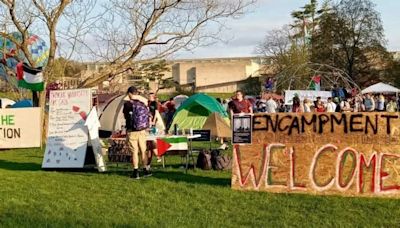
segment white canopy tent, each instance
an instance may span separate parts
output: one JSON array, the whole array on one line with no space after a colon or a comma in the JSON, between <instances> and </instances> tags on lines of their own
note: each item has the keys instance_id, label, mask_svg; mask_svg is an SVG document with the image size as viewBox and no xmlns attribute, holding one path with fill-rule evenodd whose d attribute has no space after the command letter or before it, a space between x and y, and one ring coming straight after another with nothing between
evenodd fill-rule
<instances>
[{"instance_id":1,"label":"white canopy tent","mask_svg":"<svg viewBox=\"0 0 400 228\"><path fill-rule=\"evenodd\" d=\"M388 84L386 84L381 82L376 84L375 84L366 88L367 89L362 90L362 94L373 93L389 93L396 94L400 93L400 89L397 88Z\"/></svg>"}]
</instances>

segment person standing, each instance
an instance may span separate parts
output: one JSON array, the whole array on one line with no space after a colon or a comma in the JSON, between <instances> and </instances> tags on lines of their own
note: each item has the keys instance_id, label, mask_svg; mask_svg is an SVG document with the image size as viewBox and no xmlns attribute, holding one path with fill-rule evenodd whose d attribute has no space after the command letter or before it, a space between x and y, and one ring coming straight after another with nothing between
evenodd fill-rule
<instances>
[{"instance_id":1,"label":"person standing","mask_svg":"<svg viewBox=\"0 0 400 228\"><path fill-rule=\"evenodd\" d=\"M150 93L149 100L149 107L151 118L150 122L151 126L151 129L156 129L157 132L161 132L163 135L165 132L166 128L162 118L158 110L160 105L159 104L154 93ZM152 160L153 154L158 157L157 158L157 162L161 162L161 158L158 155L157 145L156 140L152 140L154 141L147 141L147 149L149 150L148 157L148 167L146 168L150 169L150 165Z\"/></svg>"},{"instance_id":2,"label":"person standing","mask_svg":"<svg viewBox=\"0 0 400 228\"><path fill-rule=\"evenodd\" d=\"M389 112L396 112L397 110L397 108L396 97L392 97L386 106L386 111Z\"/></svg>"},{"instance_id":3,"label":"person standing","mask_svg":"<svg viewBox=\"0 0 400 228\"><path fill-rule=\"evenodd\" d=\"M384 98L383 94L380 94L377 98L377 111L381 112L385 111L385 96Z\"/></svg>"},{"instance_id":4,"label":"person standing","mask_svg":"<svg viewBox=\"0 0 400 228\"><path fill-rule=\"evenodd\" d=\"M336 105L333 101L331 97L329 97L327 101L326 108L326 112L331 113L335 112L336 108Z\"/></svg>"},{"instance_id":5,"label":"person standing","mask_svg":"<svg viewBox=\"0 0 400 228\"><path fill-rule=\"evenodd\" d=\"M302 111L300 99L299 97L295 95L293 98L292 112L295 113L301 112Z\"/></svg>"},{"instance_id":6,"label":"person standing","mask_svg":"<svg viewBox=\"0 0 400 228\"><path fill-rule=\"evenodd\" d=\"M311 112L311 108L312 104L311 100L310 100L306 98L303 101L303 103L301 107L302 107L302 112L306 113L310 113Z\"/></svg>"},{"instance_id":7,"label":"person standing","mask_svg":"<svg viewBox=\"0 0 400 228\"><path fill-rule=\"evenodd\" d=\"M355 96L354 99L353 112L363 112L365 110L362 98L359 96Z\"/></svg>"},{"instance_id":8,"label":"person standing","mask_svg":"<svg viewBox=\"0 0 400 228\"><path fill-rule=\"evenodd\" d=\"M317 99L316 105L316 109L315 107L316 112L323 112L327 111L325 109L325 107L321 99L319 99L318 101Z\"/></svg>"},{"instance_id":9,"label":"person standing","mask_svg":"<svg viewBox=\"0 0 400 228\"><path fill-rule=\"evenodd\" d=\"M342 101L341 100L340 107L341 111L344 112L352 112L353 110L351 106L352 97L351 99L351 97L347 97L347 99Z\"/></svg>"},{"instance_id":10,"label":"person standing","mask_svg":"<svg viewBox=\"0 0 400 228\"><path fill-rule=\"evenodd\" d=\"M171 126L175 112L176 112L176 106L174 101L173 98L169 98L171 99L165 104L167 110L166 115L166 124L167 130L169 130Z\"/></svg>"},{"instance_id":11,"label":"person standing","mask_svg":"<svg viewBox=\"0 0 400 228\"><path fill-rule=\"evenodd\" d=\"M269 113L276 113L278 106L276 101L274 100L272 95L271 95L266 103L266 112Z\"/></svg>"},{"instance_id":12,"label":"person standing","mask_svg":"<svg viewBox=\"0 0 400 228\"><path fill-rule=\"evenodd\" d=\"M130 178L140 179L139 170L138 172L139 164L139 150L141 155L143 168L143 176L151 176L151 172L148 166L148 158L146 152L146 131L149 127L150 121L149 114L148 103L147 99L139 95L139 93L136 87L132 86L128 88L127 93L129 99L124 103L123 109L123 113L126 121L127 137L128 148L132 155L133 168L133 172Z\"/></svg>"},{"instance_id":13,"label":"person standing","mask_svg":"<svg viewBox=\"0 0 400 228\"><path fill-rule=\"evenodd\" d=\"M224 99L222 103L222 105L224 109L224 111L228 111L228 103L229 103L227 99Z\"/></svg>"},{"instance_id":14,"label":"person standing","mask_svg":"<svg viewBox=\"0 0 400 228\"><path fill-rule=\"evenodd\" d=\"M370 94L367 94L364 100L365 111L366 110L368 112L373 112L375 109L375 102L373 98Z\"/></svg>"},{"instance_id":15,"label":"person standing","mask_svg":"<svg viewBox=\"0 0 400 228\"><path fill-rule=\"evenodd\" d=\"M253 113L252 105L251 102L246 99L244 99L244 95L242 91L238 90L235 95L235 97L228 105L231 116L235 115L233 114L249 113Z\"/></svg>"}]
</instances>

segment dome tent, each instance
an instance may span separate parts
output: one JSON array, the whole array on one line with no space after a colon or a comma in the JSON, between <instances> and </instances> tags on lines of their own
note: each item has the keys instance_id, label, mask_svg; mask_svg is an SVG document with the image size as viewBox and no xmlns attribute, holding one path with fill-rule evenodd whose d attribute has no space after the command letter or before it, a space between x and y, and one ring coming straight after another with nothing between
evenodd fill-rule
<instances>
[{"instance_id":1,"label":"dome tent","mask_svg":"<svg viewBox=\"0 0 400 228\"><path fill-rule=\"evenodd\" d=\"M227 113L222 106L216 99L205 94L200 93L194 95L190 97L176 110L170 130L173 130L173 126L176 124L181 129L202 129L207 119L211 114L215 112L219 114L222 118L229 122Z\"/></svg>"}]
</instances>

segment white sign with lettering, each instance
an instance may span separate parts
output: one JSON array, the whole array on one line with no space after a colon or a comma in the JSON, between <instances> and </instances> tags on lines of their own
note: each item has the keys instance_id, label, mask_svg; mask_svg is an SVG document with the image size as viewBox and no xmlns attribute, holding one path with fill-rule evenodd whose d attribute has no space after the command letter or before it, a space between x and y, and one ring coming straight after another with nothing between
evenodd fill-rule
<instances>
[{"instance_id":1,"label":"white sign with lettering","mask_svg":"<svg viewBox=\"0 0 400 228\"><path fill-rule=\"evenodd\" d=\"M49 121L48 128L47 143L43 161L42 168L83 168L84 164L88 139L88 130L84 123L91 108L91 89L78 89L76 90L72 90L50 91L49 110Z\"/></svg>"},{"instance_id":2,"label":"white sign with lettering","mask_svg":"<svg viewBox=\"0 0 400 228\"><path fill-rule=\"evenodd\" d=\"M0 109L0 148L4 149L15 148L32 148L41 146L41 112L40 108L10 108L8 109Z\"/></svg>"}]
</instances>

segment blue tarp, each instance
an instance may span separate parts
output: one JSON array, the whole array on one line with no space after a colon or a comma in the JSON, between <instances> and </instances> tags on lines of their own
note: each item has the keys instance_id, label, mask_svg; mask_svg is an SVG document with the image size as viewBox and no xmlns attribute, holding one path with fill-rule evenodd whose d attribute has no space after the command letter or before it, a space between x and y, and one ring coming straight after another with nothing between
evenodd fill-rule
<instances>
[{"instance_id":1,"label":"blue tarp","mask_svg":"<svg viewBox=\"0 0 400 228\"><path fill-rule=\"evenodd\" d=\"M31 100L22 100L15 103L15 104L10 107L12 108L20 108L33 107L33 104Z\"/></svg>"}]
</instances>

